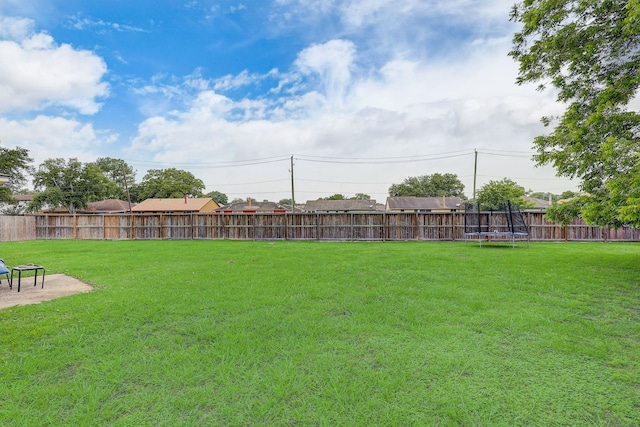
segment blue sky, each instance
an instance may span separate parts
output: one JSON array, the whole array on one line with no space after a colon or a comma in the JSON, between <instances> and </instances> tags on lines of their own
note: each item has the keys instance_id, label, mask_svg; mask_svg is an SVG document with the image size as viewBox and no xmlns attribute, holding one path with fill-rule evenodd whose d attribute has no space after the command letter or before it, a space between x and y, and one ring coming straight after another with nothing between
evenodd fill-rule
<instances>
[{"instance_id":1,"label":"blue sky","mask_svg":"<svg viewBox=\"0 0 640 427\"><path fill-rule=\"evenodd\" d=\"M270 1L148 0L125 1L35 0L3 0L0 4L0 143L6 147L20 146L29 149L36 166L49 157L75 158L88 162L106 156L124 159L136 169L139 182L147 170L174 167L190 171L204 182L208 191L222 191L230 197L278 200L291 197L290 168L294 156L295 200L301 202L340 193L349 196L363 192L384 203L389 186L409 176L455 172L464 183L469 197L473 190L474 149L478 151L478 186L507 177L532 190L558 192L576 188L575 183L556 177L552 168L535 168L530 159L532 137L545 131L539 117L560 112L552 94L514 85L518 67L507 55L515 25L507 20L512 0L274 0Z\"/></svg>"}]
</instances>

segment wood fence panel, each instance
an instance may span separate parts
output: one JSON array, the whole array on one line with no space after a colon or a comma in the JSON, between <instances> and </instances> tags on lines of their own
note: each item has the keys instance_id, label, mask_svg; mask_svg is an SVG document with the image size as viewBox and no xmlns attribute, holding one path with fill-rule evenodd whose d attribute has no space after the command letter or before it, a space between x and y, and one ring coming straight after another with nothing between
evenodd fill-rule
<instances>
[{"instance_id":1,"label":"wood fence panel","mask_svg":"<svg viewBox=\"0 0 640 427\"><path fill-rule=\"evenodd\" d=\"M263 215L255 215L255 233L254 238L257 240L282 240L286 238L286 223L285 214Z\"/></svg>"},{"instance_id":2,"label":"wood fence panel","mask_svg":"<svg viewBox=\"0 0 640 427\"><path fill-rule=\"evenodd\" d=\"M419 233L418 219L419 213L388 213L385 215L386 219L386 223L385 240L394 240L398 241L411 240L417 240Z\"/></svg>"},{"instance_id":3,"label":"wood fence panel","mask_svg":"<svg viewBox=\"0 0 640 427\"><path fill-rule=\"evenodd\" d=\"M214 221L217 217L210 215L198 214L194 214L192 217L193 223L192 227L193 239L214 239Z\"/></svg>"},{"instance_id":4,"label":"wood fence panel","mask_svg":"<svg viewBox=\"0 0 640 427\"><path fill-rule=\"evenodd\" d=\"M381 241L384 236L384 213L375 213L371 214L367 213L354 213L351 218L352 228L352 240Z\"/></svg>"},{"instance_id":5,"label":"wood fence panel","mask_svg":"<svg viewBox=\"0 0 640 427\"><path fill-rule=\"evenodd\" d=\"M255 218L255 214L233 214L231 215L224 215L225 221L225 238L233 240L250 240L254 239Z\"/></svg>"},{"instance_id":6,"label":"wood fence panel","mask_svg":"<svg viewBox=\"0 0 640 427\"><path fill-rule=\"evenodd\" d=\"M100 215L79 215L75 217L75 226L76 230L75 235L75 239L86 240L101 240L105 238L104 216Z\"/></svg>"},{"instance_id":7,"label":"wood fence panel","mask_svg":"<svg viewBox=\"0 0 640 427\"><path fill-rule=\"evenodd\" d=\"M193 219L191 214L163 214L161 220L161 235L163 239L174 240L189 240L193 238L192 225L193 227Z\"/></svg>"},{"instance_id":8,"label":"wood fence panel","mask_svg":"<svg viewBox=\"0 0 640 427\"><path fill-rule=\"evenodd\" d=\"M146 214L134 216L134 225L135 239L141 240L160 239L161 237L161 214Z\"/></svg>"},{"instance_id":9,"label":"wood fence panel","mask_svg":"<svg viewBox=\"0 0 640 427\"><path fill-rule=\"evenodd\" d=\"M42 239L204 239L263 240L353 240L390 241L413 240L464 240L464 213L385 213L243 214L150 214L122 215L40 215L28 217L0 217L0 240L7 241L11 240ZM613 229L588 226L580 218L576 219L564 228L547 221L543 213L525 213L524 219L528 226L531 241L640 241L640 230L626 227ZM508 226L504 213L480 213L491 231L506 231Z\"/></svg>"},{"instance_id":10,"label":"wood fence panel","mask_svg":"<svg viewBox=\"0 0 640 427\"><path fill-rule=\"evenodd\" d=\"M438 213L426 213L419 217L421 231L419 235L419 240L455 240L455 227L454 220L455 216L451 214L447 215L443 215Z\"/></svg>"},{"instance_id":11,"label":"wood fence panel","mask_svg":"<svg viewBox=\"0 0 640 427\"><path fill-rule=\"evenodd\" d=\"M37 219L35 216L0 216L0 241L3 242L16 241L33 240L37 239L36 227Z\"/></svg>"},{"instance_id":12,"label":"wood fence panel","mask_svg":"<svg viewBox=\"0 0 640 427\"><path fill-rule=\"evenodd\" d=\"M293 240L318 240L318 218L319 214L293 214L295 215L288 214L286 219L288 231L288 239Z\"/></svg>"},{"instance_id":13,"label":"wood fence panel","mask_svg":"<svg viewBox=\"0 0 640 427\"><path fill-rule=\"evenodd\" d=\"M104 231L104 238L110 240L123 240L132 238L132 215L103 215Z\"/></svg>"},{"instance_id":14,"label":"wood fence panel","mask_svg":"<svg viewBox=\"0 0 640 427\"><path fill-rule=\"evenodd\" d=\"M45 215L43 216L37 216L36 228L37 239L75 239L75 217L71 215Z\"/></svg>"},{"instance_id":15,"label":"wood fence panel","mask_svg":"<svg viewBox=\"0 0 640 427\"><path fill-rule=\"evenodd\" d=\"M544 215L545 214L533 213L525 213L525 221L528 226L531 241L541 241L552 240L550 241L564 240L564 231L558 225L548 222Z\"/></svg>"},{"instance_id":16,"label":"wood fence panel","mask_svg":"<svg viewBox=\"0 0 640 427\"><path fill-rule=\"evenodd\" d=\"M317 216L317 228L318 226L317 237L318 240L351 240L351 214L344 214L320 215Z\"/></svg>"}]
</instances>

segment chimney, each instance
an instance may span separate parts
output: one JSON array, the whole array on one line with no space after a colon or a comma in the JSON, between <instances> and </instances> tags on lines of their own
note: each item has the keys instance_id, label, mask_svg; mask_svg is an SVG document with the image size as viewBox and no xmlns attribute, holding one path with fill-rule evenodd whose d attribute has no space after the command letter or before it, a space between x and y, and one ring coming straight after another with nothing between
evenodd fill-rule
<instances>
[{"instance_id":1,"label":"chimney","mask_svg":"<svg viewBox=\"0 0 640 427\"><path fill-rule=\"evenodd\" d=\"M248 200L248 204L250 209L252 206L252 200L249 196Z\"/></svg>"},{"instance_id":2,"label":"chimney","mask_svg":"<svg viewBox=\"0 0 640 427\"><path fill-rule=\"evenodd\" d=\"M187 204L187 196L185 193L184 198L184 204Z\"/></svg>"}]
</instances>

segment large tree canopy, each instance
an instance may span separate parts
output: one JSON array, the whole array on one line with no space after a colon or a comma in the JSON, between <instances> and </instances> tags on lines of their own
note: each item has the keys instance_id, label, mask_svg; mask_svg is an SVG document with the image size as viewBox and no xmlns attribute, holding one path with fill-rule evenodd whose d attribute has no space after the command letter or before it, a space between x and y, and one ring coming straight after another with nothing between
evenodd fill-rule
<instances>
[{"instance_id":1,"label":"large tree canopy","mask_svg":"<svg viewBox=\"0 0 640 427\"><path fill-rule=\"evenodd\" d=\"M550 134L537 137L533 143L537 152L535 159L539 165L550 164L555 167L559 175L581 179L581 189L589 195L583 198L580 212L587 222L604 226L618 226L623 223L640 224L640 117L630 104L636 97L640 83L640 2L636 0L523 0L512 7L511 20L524 24L522 30L514 35L511 56L520 63L518 84L537 82L541 90L550 85L557 89L557 100L567 106L561 117L544 117L543 124L554 127Z\"/></svg>"},{"instance_id":2,"label":"large tree canopy","mask_svg":"<svg viewBox=\"0 0 640 427\"><path fill-rule=\"evenodd\" d=\"M204 195L211 198L217 203L222 206L222 205L226 205L228 202L228 196L224 193L217 191L212 191Z\"/></svg>"},{"instance_id":3,"label":"large tree canopy","mask_svg":"<svg viewBox=\"0 0 640 427\"><path fill-rule=\"evenodd\" d=\"M525 188L519 185L515 181L505 178L499 181L490 181L479 189L477 193L477 202L480 203L481 209L492 210L502 210L506 206L507 201L516 204L520 207L528 207L533 204L523 199L525 195Z\"/></svg>"},{"instance_id":4,"label":"large tree canopy","mask_svg":"<svg viewBox=\"0 0 640 427\"><path fill-rule=\"evenodd\" d=\"M65 207L70 213L74 213L77 209L86 208L89 202L103 200L113 188L113 182L109 180L94 163L83 164L73 157L67 161L61 158L47 160L41 164L35 173L33 181L35 189L39 192L33 199L31 205L31 210L38 210L45 206L54 207Z\"/></svg>"},{"instance_id":5,"label":"large tree canopy","mask_svg":"<svg viewBox=\"0 0 640 427\"><path fill-rule=\"evenodd\" d=\"M132 190L132 198L136 201L142 201L148 198L176 198L185 196L196 197L201 197L205 187L203 181L197 178L190 172L173 168L167 169L152 169L148 170L141 183L137 184Z\"/></svg>"},{"instance_id":6,"label":"large tree canopy","mask_svg":"<svg viewBox=\"0 0 640 427\"><path fill-rule=\"evenodd\" d=\"M31 164L32 160L29 156L28 150L23 148L17 147L14 149L9 149L4 147L0 147L0 173L9 176L9 182L0 187L0 201L7 203L14 203L13 199L11 198L11 194L21 189L26 183L26 174L32 172L32 168Z\"/></svg>"},{"instance_id":7,"label":"large tree canopy","mask_svg":"<svg viewBox=\"0 0 640 427\"><path fill-rule=\"evenodd\" d=\"M102 158L98 158L94 163L113 184L105 198L125 200L127 199L127 188L131 188L135 183L135 170L123 160L107 157Z\"/></svg>"},{"instance_id":8,"label":"large tree canopy","mask_svg":"<svg viewBox=\"0 0 640 427\"><path fill-rule=\"evenodd\" d=\"M464 184L458 179L457 175L448 173L442 174L436 173L432 175L426 175L415 177L408 177L400 184L392 184L389 190L389 195L393 197L404 196L427 197L440 197L445 196L465 198L464 191Z\"/></svg>"}]
</instances>

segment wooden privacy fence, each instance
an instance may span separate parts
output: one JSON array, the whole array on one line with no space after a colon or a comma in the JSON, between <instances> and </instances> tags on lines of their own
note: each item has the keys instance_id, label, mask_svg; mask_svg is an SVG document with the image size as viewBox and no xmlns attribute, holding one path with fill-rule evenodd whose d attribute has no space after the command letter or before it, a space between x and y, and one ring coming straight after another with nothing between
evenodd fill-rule
<instances>
[{"instance_id":1,"label":"wooden privacy fence","mask_svg":"<svg viewBox=\"0 0 640 427\"><path fill-rule=\"evenodd\" d=\"M442 240L464 240L464 213L325 213L303 214L238 214L224 215L207 213L201 214L38 215L33 218L35 239L165 239L177 239L286 240L369 241ZM640 229L627 228L613 229L588 226L578 217L564 229L546 220L543 213L524 213L525 221L529 227L529 239L536 241L640 241ZM501 213L492 213L492 224L506 223L506 218L500 217Z\"/></svg>"},{"instance_id":2,"label":"wooden privacy fence","mask_svg":"<svg viewBox=\"0 0 640 427\"><path fill-rule=\"evenodd\" d=\"M17 241L32 240L36 239L36 217L30 216L0 216L0 242Z\"/></svg>"}]
</instances>

